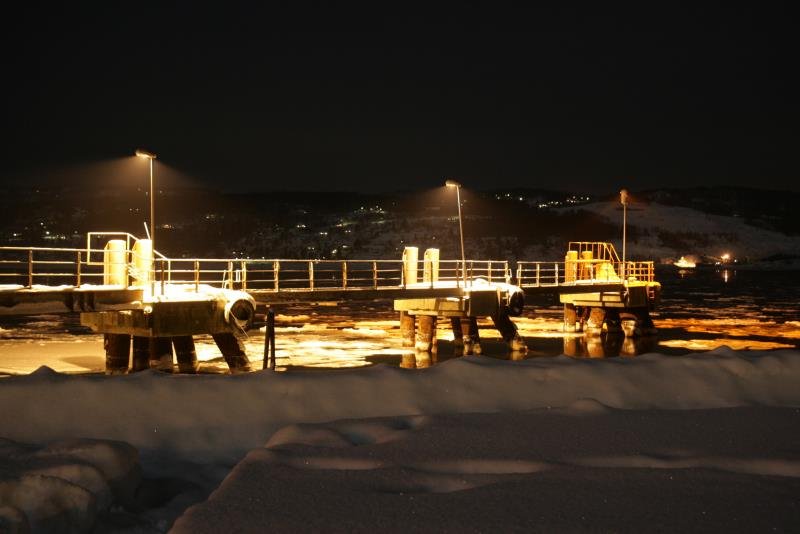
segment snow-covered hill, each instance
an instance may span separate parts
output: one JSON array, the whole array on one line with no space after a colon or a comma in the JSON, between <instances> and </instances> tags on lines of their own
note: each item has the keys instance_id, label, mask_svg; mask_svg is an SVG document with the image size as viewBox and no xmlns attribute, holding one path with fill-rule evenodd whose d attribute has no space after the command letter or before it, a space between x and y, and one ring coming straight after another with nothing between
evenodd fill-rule
<instances>
[{"instance_id":1,"label":"snow-covered hill","mask_svg":"<svg viewBox=\"0 0 800 534\"><path fill-rule=\"evenodd\" d=\"M628 254L630 258L675 258L688 255L718 257L727 252L732 258L747 259L755 261L775 255L800 255L800 236L791 236L750 225L739 217L707 214L694 209L653 203L630 205L628 211ZM597 214L622 227L622 207L617 201L586 204L578 208L563 208L564 211L586 210ZM620 235L614 242L621 251L621 229Z\"/></svg>"}]
</instances>

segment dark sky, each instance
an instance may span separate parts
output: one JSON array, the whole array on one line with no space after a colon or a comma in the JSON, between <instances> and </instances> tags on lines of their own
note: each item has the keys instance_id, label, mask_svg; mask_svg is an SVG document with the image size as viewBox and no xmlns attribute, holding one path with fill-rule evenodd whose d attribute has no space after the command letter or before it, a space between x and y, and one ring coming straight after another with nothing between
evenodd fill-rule
<instances>
[{"instance_id":1,"label":"dark sky","mask_svg":"<svg viewBox=\"0 0 800 534\"><path fill-rule=\"evenodd\" d=\"M343 11L302 4L303 10L257 10L224 1L205 8L194 2L162 2L151 8L113 2L100 10L69 1L57 8L34 5L3 20L2 101L6 139L0 150L3 183L37 180L64 181L61 171L127 155L140 145L158 153L160 161L204 184L238 190L341 190L386 191L430 187L451 176L474 188L518 186L593 191L693 185L734 185L799 190L796 152L798 145L795 29L789 12L777 7L676 7L671 3L615 10L608 7L549 9L458 8L448 12L408 11L403 3L375 3L382 11Z\"/></svg>"}]
</instances>

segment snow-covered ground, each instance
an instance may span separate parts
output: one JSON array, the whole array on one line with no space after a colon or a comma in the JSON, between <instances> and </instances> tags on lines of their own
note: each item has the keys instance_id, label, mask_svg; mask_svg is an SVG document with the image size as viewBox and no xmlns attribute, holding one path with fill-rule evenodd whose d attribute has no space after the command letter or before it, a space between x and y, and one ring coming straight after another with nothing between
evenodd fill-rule
<instances>
[{"instance_id":1,"label":"snow-covered ground","mask_svg":"<svg viewBox=\"0 0 800 534\"><path fill-rule=\"evenodd\" d=\"M586 360L558 357L514 362L482 357L457 358L420 371L380 365L339 371L183 376L148 371L128 376L62 375L43 367L33 374L0 379L0 436L36 446L73 437L122 441L137 448L144 468L143 492L152 494L156 479L167 488L136 514L121 511L102 522L148 531L163 530L184 508L215 488L227 471L236 466L209 499L191 508L174 525L179 532L319 530L633 530L738 525L746 529L789 528L788 518L796 519L800 452L797 448L800 399L800 351L742 352L723 349L681 357L650 354L631 359ZM735 512L725 517L723 504ZM647 523L649 505L654 523Z\"/></svg>"}]
</instances>

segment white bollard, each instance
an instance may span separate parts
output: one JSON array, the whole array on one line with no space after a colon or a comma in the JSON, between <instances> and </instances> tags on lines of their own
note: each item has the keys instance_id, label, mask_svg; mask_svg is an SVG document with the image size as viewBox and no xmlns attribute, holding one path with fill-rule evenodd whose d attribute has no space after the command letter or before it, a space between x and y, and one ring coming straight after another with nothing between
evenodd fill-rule
<instances>
[{"instance_id":1,"label":"white bollard","mask_svg":"<svg viewBox=\"0 0 800 534\"><path fill-rule=\"evenodd\" d=\"M103 285L118 285L127 287L128 283L127 274L126 240L111 240L106 243L103 254Z\"/></svg>"}]
</instances>

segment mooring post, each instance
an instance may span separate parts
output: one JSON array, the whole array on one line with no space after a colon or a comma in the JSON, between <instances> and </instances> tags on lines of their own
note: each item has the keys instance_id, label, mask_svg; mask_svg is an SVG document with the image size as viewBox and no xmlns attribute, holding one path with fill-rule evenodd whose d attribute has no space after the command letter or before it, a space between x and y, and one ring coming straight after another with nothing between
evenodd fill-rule
<instances>
[{"instance_id":1,"label":"mooring post","mask_svg":"<svg viewBox=\"0 0 800 534\"><path fill-rule=\"evenodd\" d=\"M275 329L275 325L274 321L275 315L273 310L269 309L266 316L265 339L263 363L262 364L262 369L269 369L274 370L276 366Z\"/></svg>"},{"instance_id":2,"label":"mooring post","mask_svg":"<svg viewBox=\"0 0 800 534\"><path fill-rule=\"evenodd\" d=\"M199 366L194 342L192 336L189 335L185 336L177 336L172 338L172 340L178 365L178 369L180 373L193 374L197 373Z\"/></svg>"},{"instance_id":3,"label":"mooring post","mask_svg":"<svg viewBox=\"0 0 800 534\"><path fill-rule=\"evenodd\" d=\"M130 352L131 336L126 334L104 334L104 346L106 357L105 373L109 375L124 374L128 372Z\"/></svg>"},{"instance_id":4,"label":"mooring post","mask_svg":"<svg viewBox=\"0 0 800 534\"><path fill-rule=\"evenodd\" d=\"M402 344L403 347L411 347L415 346L415 316L405 311L400 311L400 329Z\"/></svg>"}]
</instances>

